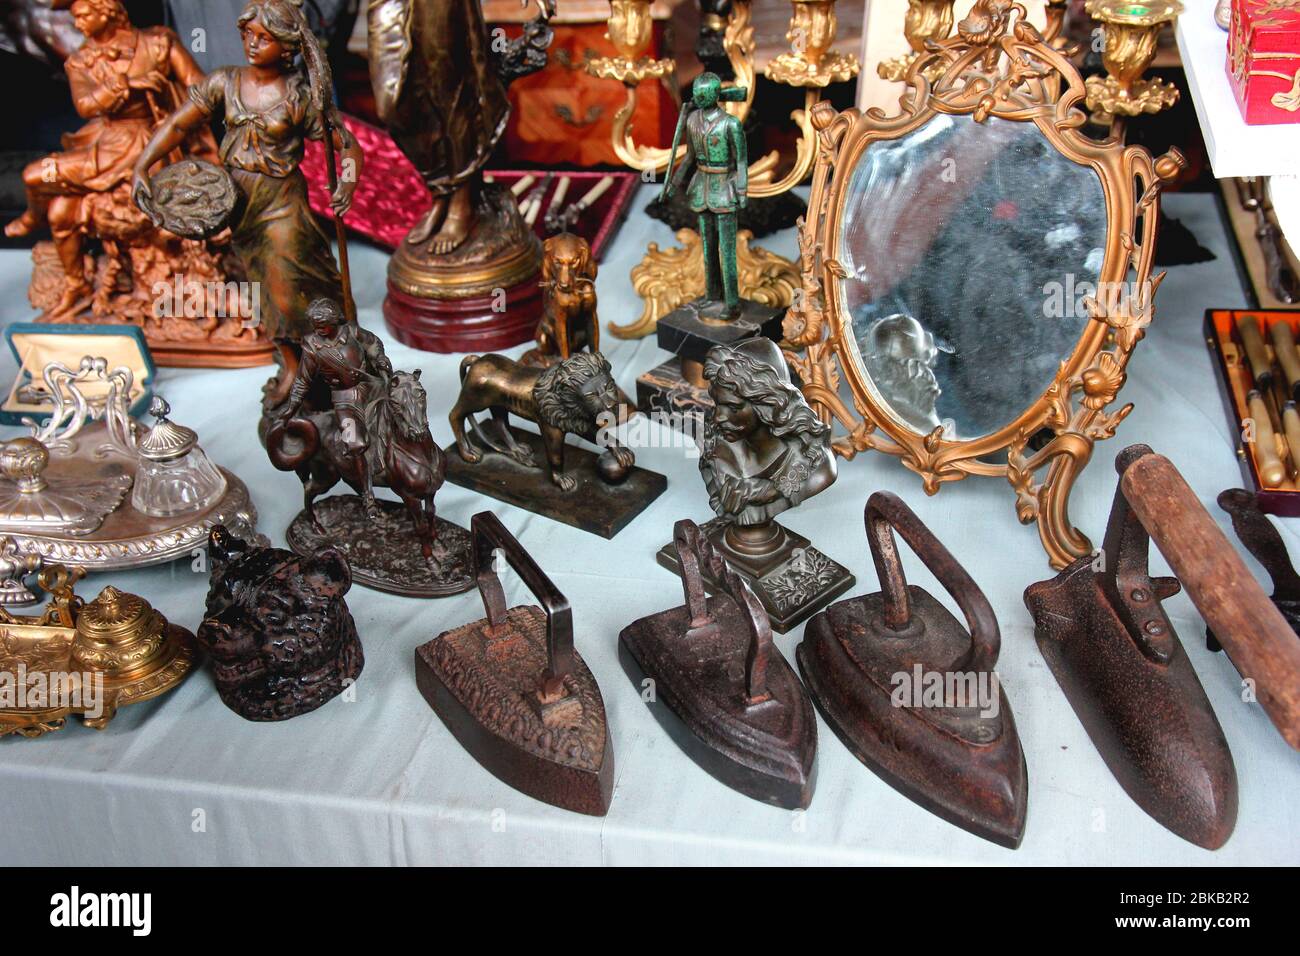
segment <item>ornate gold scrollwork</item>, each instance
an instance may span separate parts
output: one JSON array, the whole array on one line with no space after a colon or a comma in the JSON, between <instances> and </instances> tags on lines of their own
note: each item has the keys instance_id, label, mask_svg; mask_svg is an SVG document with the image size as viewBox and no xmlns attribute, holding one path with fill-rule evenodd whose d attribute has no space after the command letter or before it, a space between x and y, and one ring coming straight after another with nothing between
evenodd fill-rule
<instances>
[{"instance_id":1,"label":"ornate gold scrollwork","mask_svg":"<svg viewBox=\"0 0 1300 956\"><path fill-rule=\"evenodd\" d=\"M1152 276L1159 188L1178 176L1183 160L1175 151L1154 161L1146 149L1125 146L1113 137L1100 142L1083 135L1085 85L1069 60L1026 20L1024 6L1009 0L979 0L952 38L932 43L908 67L901 115L887 116L881 109L837 111L825 101L810 110L817 141L808 216L800 228L801 284L784 324L788 360L803 382L805 395L824 420L845 429L832 445L845 459L872 449L895 455L922 478L926 493L933 494L945 483L976 475L1005 477L1015 490L1017 514L1023 523L1036 522L1050 563L1058 568L1091 551L1091 543L1068 519L1068 497L1096 442L1111 437L1133 406L1109 410L1125 380L1127 361L1153 316L1153 296L1164 274ZM1108 229L1096 296L1085 301L1089 318L1080 339L1043 395L1006 427L976 440L950 440L938 429L923 435L902 424L874 395L853 346L851 321L837 287L847 273L839 261L840 220L853 167L872 142L897 139L919 128L939 113L972 116L977 122L1032 122L1059 153L1098 172L1105 197ZM1029 443L1046 428L1053 435L1035 452ZM847 402L840 384L846 385L853 405Z\"/></svg>"}]
</instances>

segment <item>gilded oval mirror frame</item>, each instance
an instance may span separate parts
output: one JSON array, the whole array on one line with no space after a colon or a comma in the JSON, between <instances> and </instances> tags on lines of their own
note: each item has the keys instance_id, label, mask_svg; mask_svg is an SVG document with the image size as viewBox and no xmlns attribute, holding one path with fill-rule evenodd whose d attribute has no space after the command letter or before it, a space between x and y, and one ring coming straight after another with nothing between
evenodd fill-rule
<instances>
[{"instance_id":1,"label":"gilded oval mirror frame","mask_svg":"<svg viewBox=\"0 0 1300 956\"><path fill-rule=\"evenodd\" d=\"M1026 20L1023 6L1006 0L979 0L952 38L933 44L909 69L901 114L889 117L880 110L837 112L826 102L812 110L818 138L809 210L800 232L802 287L785 320L787 359L803 380L805 396L827 422L836 422L846 431L833 441L836 452L847 459L870 448L899 456L905 466L922 477L927 494L970 475L1002 477L1011 483L1021 523L1035 522L1051 565L1059 568L1092 551L1092 544L1068 519L1068 496L1078 474L1090 459L1094 443L1112 436L1133 405L1108 410L1125 380L1127 360L1152 318L1153 296L1164 274L1152 276L1159 188L1178 174L1182 160L1175 152L1155 161L1145 149L1083 135L1085 87L1073 65ZM854 175L872 143L900 140L942 115L971 117L977 124L1032 123L1056 152L1096 174L1105 208L1105 245L1093 295L1083 300L1087 313L1077 340L1039 396L1005 424L970 439L954 438L951 426L923 431L908 425L869 382L840 283L850 275L840 257L845 210ZM1035 449L1030 442L1045 428L1052 437ZM963 269L959 260L935 268Z\"/></svg>"}]
</instances>

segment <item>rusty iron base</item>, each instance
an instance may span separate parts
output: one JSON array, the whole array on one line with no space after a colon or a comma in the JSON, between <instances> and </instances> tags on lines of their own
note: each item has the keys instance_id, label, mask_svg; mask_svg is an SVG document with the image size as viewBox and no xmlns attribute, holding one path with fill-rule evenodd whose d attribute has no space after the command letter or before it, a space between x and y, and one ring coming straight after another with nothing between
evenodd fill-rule
<instances>
[{"instance_id":1,"label":"rusty iron base","mask_svg":"<svg viewBox=\"0 0 1300 956\"><path fill-rule=\"evenodd\" d=\"M950 823L1011 850L1019 847L1026 823L1028 788L1026 764L1009 701L999 686L998 715L981 718L979 708L895 707L891 699L894 673L914 674L917 663L925 674L943 672L969 648L969 639L959 622L936 600L918 587L909 587L915 626L911 633L885 634L871 622L879 617L879 593L838 602L810 621L796 653L799 670L822 717L854 756L899 793Z\"/></svg>"},{"instance_id":2,"label":"rusty iron base","mask_svg":"<svg viewBox=\"0 0 1300 956\"><path fill-rule=\"evenodd\" d=\"M1203 614L1217 615L1204 597L1228 582L1212 563L1220 560L1211 536L1192 537L1188 530L1206 526L1222 537L1172 465L1145 446L1132 446L1119 454L1115 464L1120 476L1102 551L1076 559L1053 579L1031 584L1023 598L1035 621L1037 645L1093 743L1120 785L1145 812L1177 835L1209 850L1222 846L1234 830L1238 807L1237 779L1232 755L1212 706L1160 602L1181 590L1177 578L1151 578L1148 567L1149 542L1154 538L1172 567L1197 565L1202 579L1188 582L1189 594ZM1140 508L1151 517L1152 537L1135 509ZM1226 608L1231 602L1221 593L1212 600ZM1197 544L1184 553L1178 546L1194 540Z\"/></svg>"},{"instance_id":3,"label":"rusty iron base","mask_svg":"<svg viewBox=\"0 0 1300 956\"><path fill-rule=\"evenodd\" d=\"M938 540L897 496L877 491L867 502L865 520L881 591L836 603L810 620L796 654L800 672L820 713L852 754L897 791L944 820L1011 850L1019 847L1026 823L1028 792L1027 767L1010 705L994 671L1001 642L995 615L981 591ZM906 582L893 533L897 531L959 604L970 626L970 631L927 591Z\"/></svg>"},{"instance_id":4,"label":"rusty iron base","mask_svg":"<svg viewBox=\"0 0 1300 956\"><path fill-rule=\"evenodd\" d=\"M1034 620L1038 646L1096 747L1121 786L1143 810L1177 835L1205 848L1216 849L1227 841L1236 824L1237 788L1234 764L1221 728L1203 688L1178 640L1172 641L1170 660L1162 665L1144 656L1107 600L1092 566L1093 557L1085 555L1063 570L1054 580L1033 584L1024 596ZM1170 597L1179 590L1174 583L1161 596Z\"/></svg>"},{"instance_id":5,"label":"rusty iron base","mask_svg":"<svg viewBox=\"0 0 1300 956\"><path fill-rule=\"evenodd\" d=\"M538 677L547 667L546 614L535 605L510 608L504 625L495 629L484 619L450 631L415 649L416 682L423 696L460 743L491 773L517 790L558 807L589 815L603 815L608 811L614 784L614 761L602 697L594 677L581 657L574 651L572 672L563 679L567 695L551 705L540 702L537 692Z\"/></svg>"},{"instance_id":6,"label":"rusty iron base","mask_svg":"<svg viewBox=\"0 0 1300 956\"><path fill-rule=\"evenodd\" d=\"M767 660L767 685L771 700L749 706L745 702L745 664L749 643L746 620L732 598L724 595L707 598L707 609L715 624L701 633L689 633L690 616L685 605L636 621L619 634L619 657L626 673L644 698L653 687L653 698L646 701L653 715L685 752L703 769L724 784L756 800L790 809L806 809L812 798L815 781L816 725L812 706L793 669L774 646Z\"/></svg>"},{"instance_id":7,"label":"rusty iron base","mask_svg":"<svg viewBox=\"0 0 1300 956\"><path fill-rule=\"evenodd\" d=\"M757 556L742 555L727 547L723 538L727 524L724 519L714 518L700 526L715 548L722 552L729 565L744 578L762 604L774 631L785 634L853 586L856 580L849 570L814 547L806 537L782 527L777 547L769 553ZM681 565L675 546L670 542L656 554L657 563L676 574L681 575ZM706 573L703 582L710 593L717 591L717 582Z\"/></svg>"}]
</instances>

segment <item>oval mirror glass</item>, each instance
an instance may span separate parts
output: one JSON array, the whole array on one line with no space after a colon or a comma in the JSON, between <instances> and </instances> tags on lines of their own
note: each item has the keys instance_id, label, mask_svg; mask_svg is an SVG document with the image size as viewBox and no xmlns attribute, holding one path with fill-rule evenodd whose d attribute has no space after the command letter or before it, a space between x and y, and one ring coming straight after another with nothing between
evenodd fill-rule
<instances>
[{"instance_id":1,"label":"oval mirror glass","mask_svg":"<svg viewBox=\"0 0 1300 956\"><path fill-rule=\"evenodd\" d=\"M1061 362L1071 356L1089 318L1082 300L1094 294L1103 263L1107 226L1105 198L1098 174L1061 154L1032 123L938 114L900 139L873 142L861 155L848 183L837 256L849 275L839 281L839 297L851 326L859 369L879 404L917 433L928 434L940 426L949 440L972 440L996 432L1018 418L1052 383Z\"/></svg>"}]
</instances>

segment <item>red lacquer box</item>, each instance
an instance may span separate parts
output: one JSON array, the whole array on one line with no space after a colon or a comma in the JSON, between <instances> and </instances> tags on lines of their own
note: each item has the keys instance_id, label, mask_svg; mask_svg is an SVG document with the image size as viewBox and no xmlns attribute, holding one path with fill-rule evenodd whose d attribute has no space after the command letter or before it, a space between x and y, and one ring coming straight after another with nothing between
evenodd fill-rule
<instances>
[{"instance_id":1,"label":"red lacquer box","mask_svg":"<svg viewBox=\"0 0 1300 956\"><path fill-rule=\"evenodd\" d=\"M1300 7L1292 0L1232 0L1232 14L1228 45L1227 71L1239 106L1246 123L1252 126L1300 122Z\"/></svg>"},{"instance_id":2,"label":"red lacquer box","mask_svg":"<svg viewBox=\"0 0 1300 956\"><path fill-rule=\"evenodd\" d=\"M347 114L343 121L357 138L365 155L365 167L357 187L352 208L344 221L347 227L390 249L395 249L432 203L419 175L386 131ZM641 178L637 172L557 171L548 184L545 171L533 171L537 185L545 183L544 210L555 197L560 176L571 179L565 198L568 203L585 197L594 185L609 177L611 183L571 227L571 231L589 241L595 260L600 261L627 214ZM310 206L319 216L330 218L330 211L323 146L315 142L308 142L301 168L307 180ZM487 174L505 185L512 185L528 173L521 170L487 170ZM541 215L534 226L540 239L547 236Z\"/></svg>"}]
</instances>

